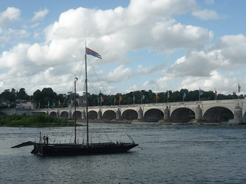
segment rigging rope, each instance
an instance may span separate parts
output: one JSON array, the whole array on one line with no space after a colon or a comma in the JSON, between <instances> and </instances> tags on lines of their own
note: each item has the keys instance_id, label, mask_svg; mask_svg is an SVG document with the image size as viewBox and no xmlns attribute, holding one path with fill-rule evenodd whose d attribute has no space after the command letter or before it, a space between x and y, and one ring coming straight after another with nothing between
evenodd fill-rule
<instances>
[{"instance_id":1,"label":"rigging rope","mask_svg":"<svg viewBox=\"0 0 246 184\"><path fill-rule=\"evenodd\" d=\"M89 60L90 65L92 68L97 78L100 83L101 86L105 93L106 95L106 91L103 86L96 72L95 71L95 70L91 64ZM97 60L99 60L98 58Z\"/></svg>"}]
</instances>

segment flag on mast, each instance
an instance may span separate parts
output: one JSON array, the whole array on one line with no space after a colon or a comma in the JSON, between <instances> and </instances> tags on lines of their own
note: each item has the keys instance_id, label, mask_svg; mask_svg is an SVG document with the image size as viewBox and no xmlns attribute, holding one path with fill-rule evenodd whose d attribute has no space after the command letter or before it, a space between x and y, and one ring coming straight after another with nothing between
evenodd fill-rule
<instances>
[{"instance_id":1,"label":"flag on mast","mask_svg":"<svg viewBox=\"0 0 246 184\"><path fill-rule=\"evenodd\" d=\"M199 102L200 100L200 96L203 95L203 89L202 91L199 87Z\"/></svg>"},{"instance_id":2,"label":"flag on mast","mask_svg":"<svg viewBox=\"0 0 246 184\"><path fill-rule=\"evenodd\" d=\"M184 98L186 97L186 92L184 92L183 95L183 100L184 102Z\"/></svg>"},{"instance_id":3,"label":"flag on mast","mask_svg":"<svg viewBox=\"0 0 246 184\"><path fill-rule=\"evenodd\" d=\"M157 93L155 97L156 99L156 104L159 99L159 95Z\"/></svg>"},{"instance_id":4,"label":"flag on mast","mask_svg":"<svg viewBox=\"0 0 246 184\"><path fill-rule=\"evenodd\" d=\"M142 95L142 99L145 99L145 95L143 93Z\"/></svg>"},{"instance_id":5,"label":"flag on mast","mask_svg":"<svg viewBox=\"0 0 246 184\"><path fill-rule=\"evenodd\" d=\"M217 99L218 96L216 88L214 94L214 99Z\"/></svg>"},{"instance_id":6,"label":"flag on mast","mask_svg":"<svg viewBox=\"0 0 246 184\"><path fill-rule=\"evenodd\" d=\"M86 48L86 53L87 55L91 55L100 59L102 59L101 55L94 51L88 48Z\"/></svg>"},{"instance_id":7,"label":"flag on mast","mask_svg":"<svg viewBox=\"0 0 246 184\"><path fill-rule=\"evenodd\" d=\"M104 99L101 95L101 102L104 102Z\"/></svg>"},{"instance_id":8,"label":"flag on mast","mask_svg":"<svg viewBox=\"0 0 246 184\"><path fill-rule=\"evenodd\" d=\"M168 90L167 94L167 98L170 98L170 94Z\"/></svg>"},{"instance_id":9,"label":"flag on mast","mask_svg":"<svg viewBox=\"0 0 246 184\"><path fill-rule=\"evenodd\" d=\"M202 91L199 87L199 96L203 95L203 89Z\"/></svg>"},{"instance_id":10,"label":"flag on mast","mask_svg":"<svg viewBox=\"0 0 246 184\"><path fill-rule=\"evenodd\" d=\"M241 87L239 83L238 84L238 93L240 93L241 89Z\"/></svg>"}]
</instances>

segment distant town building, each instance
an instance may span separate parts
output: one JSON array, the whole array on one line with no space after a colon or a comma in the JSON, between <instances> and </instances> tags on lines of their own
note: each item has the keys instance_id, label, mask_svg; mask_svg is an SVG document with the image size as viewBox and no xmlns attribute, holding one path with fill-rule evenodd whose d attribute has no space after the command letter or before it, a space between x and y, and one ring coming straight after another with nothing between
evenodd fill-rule
<instances>
[{"instance_id":1,"label":"distant town building","mask_svg":"<svg viewBox=\"0 0 246 184\"><path fill-rule=\"evenodd\" d=\"M6 105L10 106L11 104L12 103L8 100L4 99L0 99L0 105Z\"/></svg>"},{"instance_id":2,"label":"distant town building","mask_svg":"<svg viewBox=\"0 0 246 184\"><path fill-rule=\"evenodd\" d=\"M36 102L32 101L22 100L21 99L17 99L16 102L16 108L25 109L35 109L37 106Z\"/></svg>"}]
</instances>

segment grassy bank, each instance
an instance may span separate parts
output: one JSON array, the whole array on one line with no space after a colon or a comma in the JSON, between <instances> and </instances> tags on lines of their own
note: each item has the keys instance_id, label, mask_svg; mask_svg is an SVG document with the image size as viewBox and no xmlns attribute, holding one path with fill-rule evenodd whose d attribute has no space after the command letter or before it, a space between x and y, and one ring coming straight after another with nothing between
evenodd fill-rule
<instances>
[{"instance_id":1,"label":"grassy bank","mask_svg":"<svg viewBox=\"0 0 246 184\"><path fill-rule=\"evenodd\" d=\"M56 117L51 116L47 116L43 114L39 114L35 116L30 117L25 114L21 115L8 115L0 116L0 126L17 127L46 127L65 126L72 126L75 124L71 121L64 120Z\"/></svg>"}]
</instances>

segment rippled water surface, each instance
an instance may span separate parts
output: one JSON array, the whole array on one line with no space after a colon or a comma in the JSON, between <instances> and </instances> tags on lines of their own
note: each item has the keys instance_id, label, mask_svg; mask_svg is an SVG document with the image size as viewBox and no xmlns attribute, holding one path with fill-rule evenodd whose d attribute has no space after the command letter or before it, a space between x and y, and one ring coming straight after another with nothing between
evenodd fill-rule
<instances>
[{"instance_id":1,"label":"rippled water surface","mask_svg":"<svg viewBox=\"0 0 246 184\"><path fill-rule=\"evenodd\" d=\"M42 157L30 154L32 147L25 147L17 149L11 149L10 147L26 141L39 141L39 132L48 135L50 141L60 142L72 142L73 138L73 128L66 127L50 128L18 128L0 127L0 183L89 183L144 183L148 184L169 183L185 183L189 184L196 183L246 183L246 126L194 126L146 124L97 124L95 123L90 125L91 131L90 137L93 142L114 140L121 141L131 141L124 132L126 132L131 135L135 142L141 144L129 153L125 154L61 157ZM78 134L79 142L82 142L85 137L85 127L79 127Z\"/></svg>"}]
</instances>

